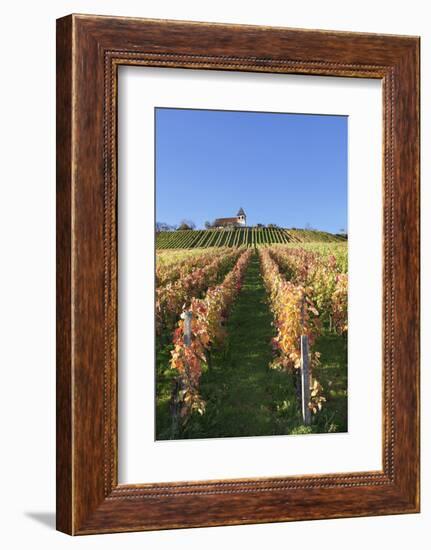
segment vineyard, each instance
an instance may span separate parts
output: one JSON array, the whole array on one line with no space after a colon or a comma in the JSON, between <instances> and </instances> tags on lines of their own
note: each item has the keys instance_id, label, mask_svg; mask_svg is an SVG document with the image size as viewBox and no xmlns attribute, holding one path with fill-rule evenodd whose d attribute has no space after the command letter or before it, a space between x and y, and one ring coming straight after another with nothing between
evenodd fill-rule
<instances>
[{"instance_id":1,"label":"vineyard","mask_svg":"<svg viewBox=\"0 0 431 550\"><path fill-rule=\"evenodd\" d=\"M251 227L247 228L194 230L165 231L156 233L156 249L193 249L217 247L257 247L277 244L323 242L346 242L345 237L315 230L297 229L287 229L275 227Z\"/></svg>"},{"instance_id":2,"label":"vineyard","mask_svg":"<svg viewBox=\"0 0 431 550\"><path fill-rule=\"evenodd\" d=\"M272 246L229 245L222 247L215 243L209 248L158 251L156 265L156 439L166 439L339 432L347 431L347 242L319 242L299 243L284 241ZM307 390L304 416L304 383ZM229 231L209 232L220 235ZM305 340L308 348L301 347Z\"/></svg>"}]
</instances>

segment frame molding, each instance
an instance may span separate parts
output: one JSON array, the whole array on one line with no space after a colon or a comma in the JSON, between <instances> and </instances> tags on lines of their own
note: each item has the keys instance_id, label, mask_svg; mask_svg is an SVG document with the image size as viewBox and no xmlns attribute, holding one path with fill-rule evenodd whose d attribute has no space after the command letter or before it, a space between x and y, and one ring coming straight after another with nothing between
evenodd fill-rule
<instances>
[{"instance_id":1,"label":"frame molding","mask_svg":"<svg viewBox=\"0 0 431 550\"><path fill-rule=\"evenodd\" d=\"M419 38L413 37L301 30L281 28L73 15L57 20L57 470L57 529L73 535L108 532L419 512ZM382 79L383 85L384 119L384 156L383 191L384 195L383 336L383 471L197 482L119 485L117 475L117 148L117 66L132 65L316 75Z\"/></svg>"}]
</instances>

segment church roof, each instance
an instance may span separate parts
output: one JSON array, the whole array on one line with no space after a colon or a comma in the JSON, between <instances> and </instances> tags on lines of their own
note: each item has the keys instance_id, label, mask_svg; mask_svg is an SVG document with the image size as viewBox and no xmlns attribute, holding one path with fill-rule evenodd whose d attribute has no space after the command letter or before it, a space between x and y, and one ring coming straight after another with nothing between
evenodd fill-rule
<instances>
[{"instance_id":1,"label":"church roof","mask_svg":"<svg viewBox=\"0 0 431 550\"><path fill-rule=\"evenodd\" d=\"M237 215L237 216L241 216L241 215L245 216L246 215L242 207L241 207L238 212Z\"/></svg>"},{"instance_id":2,"label":"church roof","mask_svg":"<svg viewBox=\"0 0 431 550\"><path fill-rule=\"evenodd\" d=\"M220 225L226 225L238 223L238 221L239 221L237 217L232 217L230 218L219 218L214 221L214 224L215 226Z\"/></svg>"}]
</instances>

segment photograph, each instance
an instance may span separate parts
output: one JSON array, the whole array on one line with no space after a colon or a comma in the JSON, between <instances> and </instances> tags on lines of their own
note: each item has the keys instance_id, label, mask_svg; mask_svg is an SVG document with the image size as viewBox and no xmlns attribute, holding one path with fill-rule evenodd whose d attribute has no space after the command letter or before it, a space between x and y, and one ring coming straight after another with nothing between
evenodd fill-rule
<instances>
[{"instance_id":1,"label":"photograph","mask_svg":"<svg viewBox=\"0 0 431 550\"><path fill-rule=\"evenodd\" d=\"M155 107L155 373L155 440L167 440L347 433L348 429L348 115L240 111Z\"/></svg>"}]
</instances>

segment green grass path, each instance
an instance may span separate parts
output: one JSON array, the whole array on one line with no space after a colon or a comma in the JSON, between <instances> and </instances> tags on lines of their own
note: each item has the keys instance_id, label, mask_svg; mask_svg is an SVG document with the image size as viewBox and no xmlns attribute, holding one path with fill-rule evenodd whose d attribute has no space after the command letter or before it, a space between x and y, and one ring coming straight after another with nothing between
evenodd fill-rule
<instances>
[{"instance_id":1,"label":"green grass path","mask_svg":"<svg viewBox=\"0 0 431 550\"><path fill-rule=\"evenodd\" d=\"M201 393L207 403L206 412L203 417L194 416L183 436L188 437L217 437L271 435L285 433L286 427L279 410L288 395L295 410L295 395L292 377L285 374L267 369L272 358L271 339L273 334L272 317L266 299L266 294L260 273L258 255L254 254L250 262L242 288L229 318L227 329L229 334L225 348L213 353L209 371L203 375L201 382ZM296 411L292 410L293 414L297 416Z\"/></svg>"}]
</instances>

